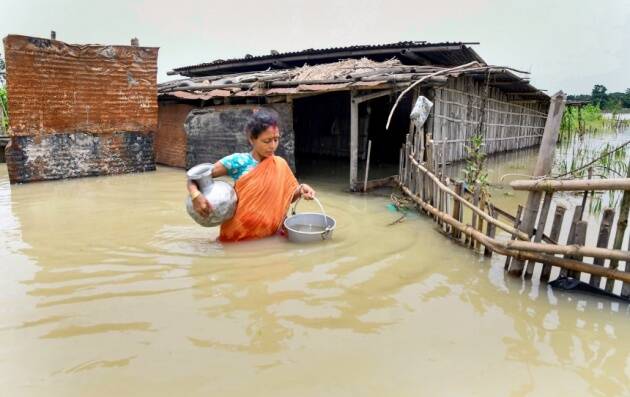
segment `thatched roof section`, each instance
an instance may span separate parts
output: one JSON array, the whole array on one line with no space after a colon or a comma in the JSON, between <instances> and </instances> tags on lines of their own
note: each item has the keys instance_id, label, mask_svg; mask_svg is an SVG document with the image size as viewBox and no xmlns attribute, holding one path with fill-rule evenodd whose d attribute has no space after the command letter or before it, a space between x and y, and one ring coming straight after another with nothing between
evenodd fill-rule
<instances>
[{"instance_id":1,"label":"thatched roof section","mask_svg":"<svg viewBox=\"0 0 630 397\"><path fill-rule=\"evenodd\" d=\"M359 59L347 59L329 63L286 69L189 78L159 84L158 89L159 96L176 98L184 100L235 97L266 97L282 95L301 95L334 91L391 89L400 90L422 79L422 84L429 85L444 84L449 77L455 77L461 74L467 74L479 80L490 79L490 85L500 82L502 89L509 88L512 92L521 93L529 99L548 100L548 96L529 84L528 79L510 68L490 66L474 62L462 69L453 70L449 68L423 65L405 65L395 58L379 62L365 58Z\"/></svg>"}]
</instances>

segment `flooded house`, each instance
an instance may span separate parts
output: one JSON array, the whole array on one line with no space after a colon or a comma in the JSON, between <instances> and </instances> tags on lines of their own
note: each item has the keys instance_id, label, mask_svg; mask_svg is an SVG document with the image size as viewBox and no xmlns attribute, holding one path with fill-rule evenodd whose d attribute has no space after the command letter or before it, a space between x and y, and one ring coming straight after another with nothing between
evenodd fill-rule
<instances>
[{"instance_id":1,"label":"flooded house","mask_svg":"<svg viewBox=\"0 0 630 397\"><path fill-rule=\"evenodd\" d=\"M387 165L389 175L395 174L400 160L400 148L411 128L409 114L417 98L423 96L434 104L423 129L423 135L434 140L434 151L442 162L455 162L466 157L465 145L470 135L481 132L485 137L487 154L529 147L540 143L550 97L529 83L527 75L506 67L488 66L472 47L475 43L444 43L410 42L307 50L222 60L176 68L168 73L184 78L157 85L157 48L139 46L136 40L129 46L68 44L55 39L10 35L4 39L7 67L10 121L6 159L12 183L155 170L155 163L184 168L203 162L213 162L230 153L248 150L248 143L243 131L248 115L258 107L269 107L278 114L283 137L278 151L299 174L301 161L328 159L347 170L350 189L357 190L368 156L375 167ZM399 98L411 86L415 87Z\"/></svg>"},{"instance_id":2,"label":"flooded house","mask_svg":"<svg viewBox=\"0 0 630 397\"><path fill-rule=\"evenodd\" d=\"M155 138L156 161L161 164L187 168L202 162L213 162L232 152L247 150L248 144L242 131L248 114L258 107L270 107L279 114L283 136L279 153L300 173L300 161L312 158L328 158L344 162L349 168L349 185L352 191L363 185L363 176L358 176L365 166L369 147L372 164L392 164L393 174L400 159L400 148L411 128L409 114L417 98L423 96L433 102L433 108L423 128L425 137L431 136L441 161L450 163L465 159L465 145L471 134L480 133L485 136L487 153L496 153L539 145L549 105L549 96L531 85L526 74L507 67L488 66L471 46L478 43L448 43L400 42L390 44L321 49L253 56L178 67L167 73L185 78L158 85L158 126ZM397 100L398 96L412 84L413 89ZM394 102L396 108L386 129Z\"/></svg>"}]
</instances>

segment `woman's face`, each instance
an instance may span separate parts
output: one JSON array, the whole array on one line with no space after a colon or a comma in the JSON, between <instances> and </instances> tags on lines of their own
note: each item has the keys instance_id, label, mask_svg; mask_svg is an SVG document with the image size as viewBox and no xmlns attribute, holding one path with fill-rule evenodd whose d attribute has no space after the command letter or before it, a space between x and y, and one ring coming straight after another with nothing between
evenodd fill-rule
<instances>
[{"instance_id":1,"label":"woman's face","mask_svg":"<svg viewBox=\"0 0 630 397\"><path fill-rule=\"evenodd\" d=\"M256 152L261 158L265 158L273 155L278 146L279 142L280 135L279 130L277 126L273 126L268 128L264 131L259 134L257 138L250 138L250 143L252 144L254 152Z\"/></svg>"}]
</instances>

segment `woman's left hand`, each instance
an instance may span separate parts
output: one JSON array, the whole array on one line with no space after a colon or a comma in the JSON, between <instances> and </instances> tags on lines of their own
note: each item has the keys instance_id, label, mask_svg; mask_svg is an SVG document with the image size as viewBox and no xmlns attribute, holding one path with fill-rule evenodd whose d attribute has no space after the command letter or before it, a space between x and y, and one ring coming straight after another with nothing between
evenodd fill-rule
<instances>
[{"instance_id":1,"label":"woman's left hand","mask_svg":"<svg viewBox=\"0 0 630 397\"><path fill-rule=\"evenodd\" d=\"M301 193L301 197L307 200L311 200L315 197L316 193L314 189L313 188L306 184L302 184L300 192Z\"/></svg>"}]
</instances>

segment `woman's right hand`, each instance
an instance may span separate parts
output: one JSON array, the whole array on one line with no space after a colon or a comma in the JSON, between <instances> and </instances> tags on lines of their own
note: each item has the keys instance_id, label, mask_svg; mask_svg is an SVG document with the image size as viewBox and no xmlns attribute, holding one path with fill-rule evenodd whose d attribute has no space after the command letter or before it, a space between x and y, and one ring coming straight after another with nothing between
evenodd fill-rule
<instances>
[{"instance_id":1,"label":"woman's right hand","mask_svg":"<svg viewBox=\"0 0 630 397\"><path fill-rule=\"evenodd\" d=\"M212 211L212 210L211 206L207 200L203 195L204 194L199 194L196 198L192 200L193 208L198 214L205 218L209 216Z\"/></svg>"}]
</instances>

